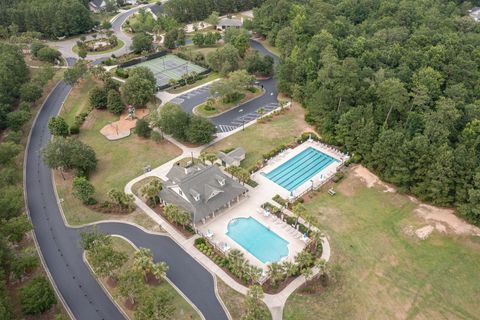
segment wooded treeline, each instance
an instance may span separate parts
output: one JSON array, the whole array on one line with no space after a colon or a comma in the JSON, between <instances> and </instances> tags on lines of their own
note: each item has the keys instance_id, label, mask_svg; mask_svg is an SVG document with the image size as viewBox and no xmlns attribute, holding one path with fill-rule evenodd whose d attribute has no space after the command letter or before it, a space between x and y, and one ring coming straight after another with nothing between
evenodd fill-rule
<instances>
[{"instance_id":1,"label":"wooded treeline","mask_svg":"<svg viewBox=\"0 0 480 320\"><path fill-rule=\"evenodd\" d=\"M14 34L18 32L34 31L41 32L44 36L52 38L55 37L67 36L84 33L91 29L95 25L88 9L88 1L80 0L0 0L0 26L9 30L10 34Z\"/></svg>"},{"instance_id":2,"label":"wooded treeline","mask_svg":"<svg viewBox=\"0 0 480 320\"><path fill-rule=\"evenodd\" d=\"M315 125L326 141L342 146L388 182L394 183L403 191L415 194L421 199L437 205L458 207L460 213L473 222L480 224L480 25L468 16L467 11L472 5L467 3L459 4L453 1L400 0L334 1L310 0L306 1L268 0L254 12L253 29L263 35L280 50L282 57L277 72L279 89L302 103L307 110L307 120Z\"/></svg>"},{"instance_id":3,"label":"wooded treeline","mask_svg":"<svg viewBox=\"0 0 480 320\"><path fill-rule=\"evenodd\" d=\"M214 11L218 12L220 15L249 10L262 4L265 0L171 0L165 3L165 10L167 14L171 16L176 20L180 22L191 22L204 20L206 18Z\"/></svg>"}]
</instances>

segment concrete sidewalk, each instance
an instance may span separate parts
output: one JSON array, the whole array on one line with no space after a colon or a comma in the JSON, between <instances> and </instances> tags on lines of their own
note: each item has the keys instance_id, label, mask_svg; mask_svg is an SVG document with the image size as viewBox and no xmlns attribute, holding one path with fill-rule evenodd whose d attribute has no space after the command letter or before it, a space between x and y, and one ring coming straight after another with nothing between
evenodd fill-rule
<instances>
[{"instance_id":1,"label":"concrete sidewalk","mask_svg":"<svg viewBox=\"0 0 480 320\"><path fill-rule=\"evenodd\" d=\"M146 214L153 220L159 224L170 236L176 242L187 252L201 264L210 272L218 277L233 289L242 294L246 295L248 291L247 287L238 283L216 264L194 247L194 240L200 236L196 235L188 239L186 238L174 228L171 224L158 214L132 192L132 186L136 183L148 177L155 176L163 180L167 179L166 175L174 164L185 157L198 157L203 149L209 145L193 148L189 148L169 136L164 137L182 149L182 154L175 158L145 174L139 176L127 183L124 190L128 194L134 195L135 204ZM263 300L271 312L273 320L281 320L283 316L283 308L289 296L296 290L306 282L304 276L299 276L280 292L276 294L265 294ZM331 254L330 246L327 236L322 237L323 252L321 258L328 262ZM320 270L313 268L313 276L317 275ZM215 140L211 144L224 138L225 137L221 137Z\"/></svg>"}]
</instances>

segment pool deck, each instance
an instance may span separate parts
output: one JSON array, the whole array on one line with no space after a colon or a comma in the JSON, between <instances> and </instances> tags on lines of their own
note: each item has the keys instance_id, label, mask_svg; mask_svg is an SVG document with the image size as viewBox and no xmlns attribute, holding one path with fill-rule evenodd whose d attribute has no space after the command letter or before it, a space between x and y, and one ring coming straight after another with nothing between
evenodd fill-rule
<instances>
[{"instance_id":1,"label":"pool deck","mask_svg":"<svg viewBox=\"0 0 480 320\"><path fill-rule=\"evenodd\" d=\"M261 211L261 205L267 202L273 203L272 198L277 194L286 199L290 196L290 192L266 177L264 175L305 150L310 147L314 148L340 161L332 163L311 178L314 182L315 187L324 182L330 176L334 174L343 161L347 159L345 155L334 150L334 149L315 141L307 141L293 149L289 149L271 159L267 165L251 177L259 184L256 188L245 186L249 189L248 196L227 210L208 220L203 224L195 225L201 234L213 233L211 241L216 244L227 243L231 249L238 249L242 251L247 259L254 265L266 270L268 265L263 263L227 235L228 227L228 223L233 219L243 217L245 218L252 217L288 242L288 256L282 260L294 261L294 257L306 247L305 242L295 237L295 231L284 222L275 222L272 214L266 218ZM294 191L295 195L301 194L311 188L311 184L310 179ZM322 175L323 179L319 179Z\"/></svg>"},{"instance_id":2,"label":"pool deck","mask_svg":"<svg viewBox=\"0 0 480 320\"><path fill-rule=\"evenodd\" d=\"M196 225L200 232L207 234L209 230L213 233L212 242L219 244L222 242L227 243L231 249L238 249L243 252L250 263L267 271L268 265L262 262L227 235L228 229L228 224L232 219L244 217L245 218L252 217L288 242L288 256L282 260L294 261L294 257L306 247L305 242L292 236L292 228L283 222L278 224L274 223L272 214L267 217L257 212L261 205L268 200L265 193L258 189L259 185L254 192L254 195L241 201L227 211L208 221L203 225ZM276 194L272 194L270 199Z\"/></svg>"},{"instance_id":3,"label":"pool deck","mask_svg":"<svg viewBox=\"0 0 480 320\"><path fill-rule=\"evenodd\" d=\"M313 185L315 189L321 184L330 179L331 176L335 174L337 170L349 157L326 145L312 140L313 141L306 141L297 147L292 149L288 149L269 160L267 165L257 172L252 175L252 179L263 185L264 184L269 186L269 188L275 188L277 194L279 194L282 198L286 199L290 198L291 192L277 184L264 175L268 173L280 166L284 163L311 147L339 161L337 162L333 162L329 165L310 178L301 185L292 191L293 195L297 196L304 193L313 187L310 180L313 180Z\"/></svg>"}]
</instances>

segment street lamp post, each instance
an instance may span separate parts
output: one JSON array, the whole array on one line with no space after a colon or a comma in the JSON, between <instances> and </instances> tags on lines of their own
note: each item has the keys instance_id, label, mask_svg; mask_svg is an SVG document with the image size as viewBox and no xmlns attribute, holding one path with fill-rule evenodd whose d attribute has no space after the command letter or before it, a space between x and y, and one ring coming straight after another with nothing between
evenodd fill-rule
<instances>
[{"instance_id":1,"label":"street lamp post","mask_svg":"<svg viewBox=\"0 0 480 320\"><path fill-rule=\"evenodd\" d=\"M312 186L311 187L312 192L314 189L314 180L312 179L310 181Z\"/></svg>"}]
</instances>

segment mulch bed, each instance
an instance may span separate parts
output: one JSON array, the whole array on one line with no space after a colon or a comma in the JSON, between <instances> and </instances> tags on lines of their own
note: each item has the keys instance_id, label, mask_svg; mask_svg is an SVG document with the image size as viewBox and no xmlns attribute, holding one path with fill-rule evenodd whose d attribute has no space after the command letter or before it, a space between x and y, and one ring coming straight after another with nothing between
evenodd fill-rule
<instances>
[{"instance_id":1,"label":"mulch bed","mask_svg":"<svg viewBox=\"0 0 480 320\"><path fill-rule=\"evenodd\" d=\"M272 287L269 280L266 281L262 286L265 293L271 294L275 294L281 291L291 283L296 277L288 277L287 279L277 284L277 287Z\"/></svg>"},{"instance_id":2,"label":"mulch bed","mask_svg":"<svg viewBox=\"0 0 480 320\"><path fill-rule=\"evenodd\" d=\"M123 215L128 214L134 211L130 209L117 207L108 207L101 204L97 204L88 206L92 210L100 213L113 214Z\"/></svg>"},{"instance_id":3,"label":"mulch bed","mask_svg":"<svg viewBox=\"0 0 480 320\"><path fill-rule=\"evenodd\" d=\"M187 238L187 239L195 235L195 233L191 232L190 232L182 227L174 223L171 223L169 222L170 225L174 227L177 231ZM166 220L168 221L163 211L163 207L160 205L158 205L152 208L157 214L161 216Z\"/></svg>"}]
</instances>

